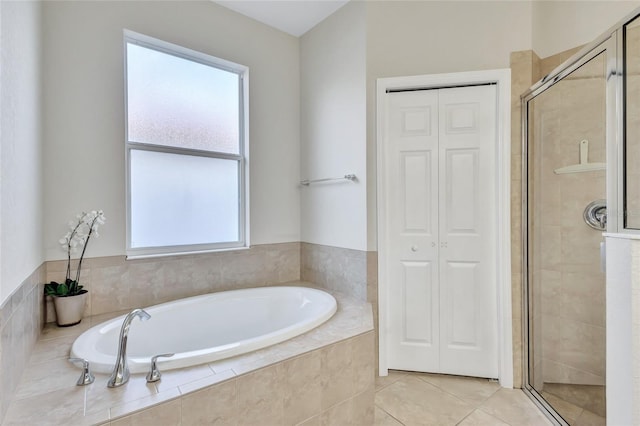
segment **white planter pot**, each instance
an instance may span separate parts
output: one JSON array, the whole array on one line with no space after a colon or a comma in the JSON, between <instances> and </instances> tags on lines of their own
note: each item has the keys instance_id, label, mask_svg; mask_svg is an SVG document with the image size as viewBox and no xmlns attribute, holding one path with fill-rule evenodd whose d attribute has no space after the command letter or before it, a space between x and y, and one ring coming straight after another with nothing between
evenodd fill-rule
<instances>
[{"instance_id":1,"label":"white planter pot","mask_svg":"<svg viewBox=\"0 0 640 426\"><path fill-rule=\"evenodd\" d=\"M78 294L80 295L62 297L60 296L52 296L55 309L57 326L66 327L75 325L80 323L85 310L86 300L89 293Z\"/></svg>"}]
</instances>

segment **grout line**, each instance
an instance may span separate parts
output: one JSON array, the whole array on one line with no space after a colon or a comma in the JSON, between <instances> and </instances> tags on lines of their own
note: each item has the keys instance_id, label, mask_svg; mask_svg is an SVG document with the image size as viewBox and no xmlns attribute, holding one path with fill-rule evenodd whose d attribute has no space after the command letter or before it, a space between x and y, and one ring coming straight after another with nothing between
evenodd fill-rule
<instances>
[{"instance_id":1,"label":"grout line","mask_svg":"<svg viewBox=\"0 0 640 426\"><path fill-rule=\"evenodd\" d=\"M440 391L450 396L467 405L472 406L476 409L487 400L491 397L490 396L485 399L479 404L474 403L461 398L461 397L450 392L422 378L425 376L417 376L418 379L427 384L434 387ZM496 390L491 395L495 394Z\"/></svg>"},{"instance_id":2,"label":"grout line","mask_svg":"<svg viewBox=\"0 0 640 426\"><path fill-rule=\"evenodd\" d=\"M403 373L401 373L396 379L391 382L386 384L383 386L379 388L377 388L377 384L374 383L376 386L375 392L378 393L377 392L382 390L399 381L400 379L405 377L409 375L409 373L405 372ZM375 378L380 377L385 377L383 376L378 376Z\"/></svg>"},{"instance_id":3,"label":"grout line","mask_svg":"<svg viewBox=\"0 0 640 426\"><path fill-rule=\"evenodd\" d=\"M404 423L400 420L391 414L383 408L378 405L374 403L375 407L379 408L382 411L395 420L400 424L404 426L405 426L405 423Z\"/></svg>"},{"instance_id":4,"label":"grout line","mask_svg":"<svg viewBox=\"0 0 640 426\"><path fill-rule=\"evenodd\" d=\"M458 422L457 421L456 426L459 425L473 413L478 409L476 408L475 408L472 410L464 417Z\"/></svg>"}]
</instances>

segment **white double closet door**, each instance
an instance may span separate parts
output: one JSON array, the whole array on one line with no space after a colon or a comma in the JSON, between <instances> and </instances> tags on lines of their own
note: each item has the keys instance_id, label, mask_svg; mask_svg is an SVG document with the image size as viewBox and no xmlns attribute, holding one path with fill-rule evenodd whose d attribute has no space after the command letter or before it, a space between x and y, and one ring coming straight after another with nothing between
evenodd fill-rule
<instances>
[{"instance_id":1,"label":"white double closet door","mask_svg":"<svg viewBox=\"0 0 640 426\"><path fill-rule=\"evenodd\" d=\"M497 311L497 204L496 195L497 109L495 85L474 86L387 93L385 136L387 203L387 225L389 246L387 250L388 292L387 352L389 369L394 369L498 378Z\"/></svg>"}]
</instances>

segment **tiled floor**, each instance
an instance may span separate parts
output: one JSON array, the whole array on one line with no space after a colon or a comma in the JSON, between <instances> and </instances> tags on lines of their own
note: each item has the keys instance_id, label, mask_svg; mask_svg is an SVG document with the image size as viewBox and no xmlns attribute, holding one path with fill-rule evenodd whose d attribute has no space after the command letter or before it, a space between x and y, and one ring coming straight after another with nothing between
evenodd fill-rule
<instances>
[{"instance_id":1,"label":"tiled floor","mask_svg":"<svg viewBox=\"0 0 640 426\"><path fill-rule=\"evenodd\" d=\"M375 425L383 426L418 425L502 426L506 425L517 426L545 426L551 424L527 396L520 390L503 389L497 383L482 379L420 373L412 373L389 371L389 376L377 378L375 402Z\"/></svg>"}]
</instances>

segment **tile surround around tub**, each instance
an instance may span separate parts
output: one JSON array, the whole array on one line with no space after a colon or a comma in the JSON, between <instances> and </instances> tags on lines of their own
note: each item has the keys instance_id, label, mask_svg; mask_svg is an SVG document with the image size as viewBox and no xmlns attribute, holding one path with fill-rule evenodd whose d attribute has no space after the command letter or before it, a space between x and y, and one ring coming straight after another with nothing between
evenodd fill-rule
<instances>
[{"instance_id":1,"label":"tile surround around tub","mask_svg":"<svg viewBox=\"0 0 640 426\"><path fill-rule=\"evenodd\" d=\"M126 260L124 256L119 256L84 259L81 282L90 292L84 316L89 316L153 305L186 297L226 290L279 284L300 279L300 242L260 245L245 250L132 260ZM53 261L46 264L46 282L64 280L66 261ZM52 303L48 299L46 313L47 322L56 321Z\"/></svg>"},{"instance_id":2,"label":"tile surround around tub","mask_svg":"<svg viewBox=\"0 0 640 426\"><path fill-rule=\"evenodd\" d=\"M277 424L297 424L305 422L312 424L347 424L354 419L372 419L374 382L373 326L370 305L336 292L338 311L330 320L313 330L279 344L232 358L188 368L164 371L161 382L149 385L145 383L144 374L134 374L128 384L115 390L106 388L107 375L96 373L96 383L83 387L74 386L80 369L66 361L69 348L74 339L86 329L111 318L112 314L89 317L76 327L61 328L49 323L44 329L31 358L28 370L16 392L3 424L53 424L100 424L111 421L115 424L146 424L146 420L171 410L173 417L161 417L179 424L203 424L212 421L216 424L260 417L260 424L266 424L267 417ZM310 285L299 281L296 285Z\"/></svg>"},{"instance_id":3,"label":"tile surround around tub","mask_svg":"<svg viewBox=\"0 0 640 426\"><path fill-rule=\"evenodd\" d=\"M312 282L323 288L342 292L362 301L372 301L377 300L377 257L374 252L370 252L301 242L300 268L302 280Z\"/></svg>"},{"instance_id":4,"label":"tile surround around tub","mask_svg":"<svg viewBox=\"0 0 640 426\"><path fill-rule=\"evenodd\" d=\"M167 424L184 425L217 424L257 425L300 425L304 424L333 425L374 425L374 381L372 356L359 357L355 354L373 354L373 331L364 334L220 383L122 418L111 420L110 425L119 426L145 424L145 419L151 420L151 424L157 424L157 418L166 419ZM331 404L327 406L320 402L329 400Z\"/></svg>"},{"instance_id":5,"label":"tile surround around tub","mask_svg":"<svg viewBox=\"0 0 640 426\"><path fill-rule=\"evenodd\" d=\"M45 265L43 264L34 271L14 292L3 304L0 309L0 420L4 417L11 399L18 385L33 348L37 341L44 323L43 294L40 283L44 282L45 274Z\"/></svg>"},{"instance_id":6,"label":"tile surround around tub","mask_svg":"<svg viewBox=\"0 0 640 426\"><path fill-rule=\"evenodd\" d=\"M124 256L89 258L84 261L81 282L90 292L84 316L96 315L157 304L185 297L226 290L279 284L300 279L314 283L319 287L342 292L359 300L371 302L374 308L374 321L377 321L377 253L306 243L293 242L289 243L258 245L246 250L133 260L126 260ZM67 261L52 261L46 263L46 282L63 280ZM51 300L46 301L46 322L56 321ZM188 281L188 286L179 284Z\"/></svg>"}]
</instances>

